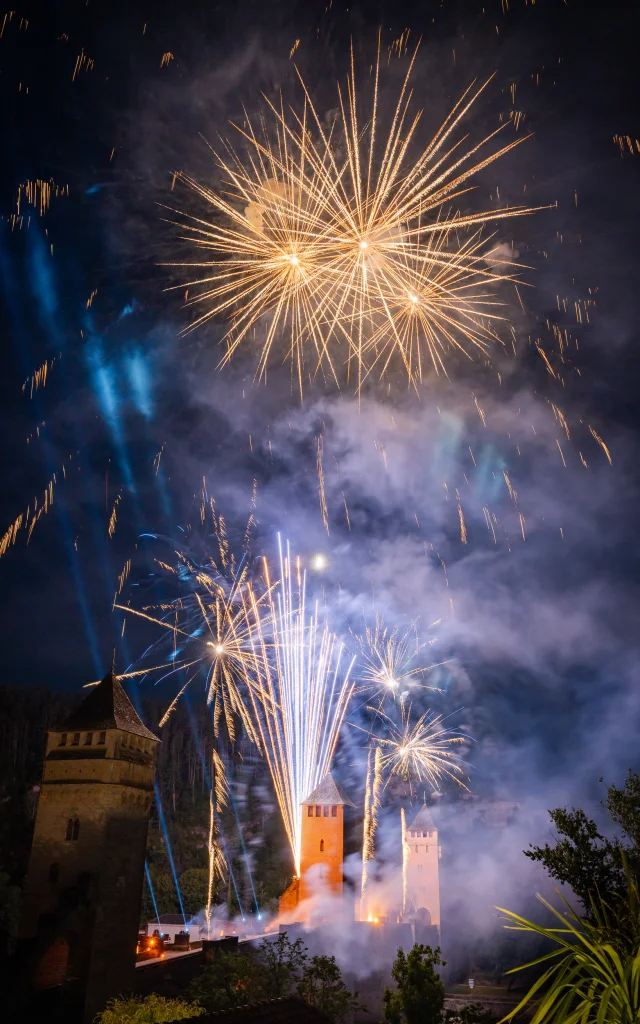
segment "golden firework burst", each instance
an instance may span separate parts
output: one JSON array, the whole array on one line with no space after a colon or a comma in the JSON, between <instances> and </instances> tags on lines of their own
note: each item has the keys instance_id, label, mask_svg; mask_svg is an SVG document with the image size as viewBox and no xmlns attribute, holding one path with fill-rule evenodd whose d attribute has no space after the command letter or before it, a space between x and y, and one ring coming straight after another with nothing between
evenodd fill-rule
<instances>
[{"instance_id":1,"label":"golden firework burst","mask_svg":"<svg viewBox=\"0 0 640 1024\"><path fill-rule=\"evenodd\" d=\"M221 183L212 188L183 173L178 175L203 202L202 214L173 211L186 239L212 258L168 265L189 270L190 279L175 287L188 288L188 303L203 308L188 330L220 316L228 320L222 364L226 364L260 324L262 329L257 374L263 376L274 349L290 359L302 393L303 376L320 372L340 385L345 377L358 389L371 371L382 377L392 362L399 363L414 386L429 365L444 371L448 349L487 352L496 338L493 289L498 282L513 278L519 268L509 259L499 258L492 240L483 240L482 225L532 212L533 207L505 206L464 214L457 205L470 188L470 179L523 141L522 136L498 146L494 142L506 123L467 149L460 125L488 83L471 83L425 147L419 141L422 111L413 111L410 81L418 51L413 53L387 130L379 117L380 83L380 48L373 70L371 96L360 102L353 53L346 88L338 84L338 112L330 123L319 112L301 76L302 102L298 108L267 100L258 122L235 126L245 145L241 152L224 139L220 152L213 151Z\"/></svg>"},{"instance_id":2,"label":"golden firework burst","mask_svg":"<svg viewBox=\"0 0 640 1024\"><path fill-rule=\"evenodd\" d=\"M445 726L443 716L425 712L413 724L411 720L411 705L407 708L401 706L401 722L399 726L388 716L378 709L370 708L382 718L389 737L378 737L377 742L382 745L381 769L389 772L389 778L395 775L406 781L429 781L435 790L441 780L448 778L467 790L464 780L463 761L458 751L459 746L468 742L468 738Z\"/></svg>"}]
</instances>

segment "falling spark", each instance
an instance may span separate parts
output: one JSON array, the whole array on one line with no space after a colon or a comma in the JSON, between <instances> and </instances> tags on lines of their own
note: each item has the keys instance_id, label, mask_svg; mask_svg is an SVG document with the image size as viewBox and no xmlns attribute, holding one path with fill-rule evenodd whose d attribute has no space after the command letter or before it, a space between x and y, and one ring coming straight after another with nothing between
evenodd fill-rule
<instances>
[{"instance_id":1,"label":"falling spark","mask_svg":"<svg viewBox=\"0 0 640 1024\"><path fill-rule=\"evenodd\" d=\"M115 499L112 510L108 526L108 534L111 539L115 533L117 517L116 511L122 494L118 494Z\"/></svg>"},{"instance_id":2,"label":"falling spark","mask_svg":"<svg viewBox=\"0 0 640 1024\"><path fill-rule=\"evenodd\" d=\"M41 517L49 512L54 500L54 494L58 481L58 473L55 472L45 487L41 501L35 496L32 503L27 508L25 512L19 514L14 521L0 538L0 559L17 541L21 528L27 529L26 542L28 546L34 530ZM62 477L66 480L67 470L66 463L62 463L61 468ZM66 462L71 462L74 456L70 453Z\"/></svg>"},{"instance_id":3,"label":"falling spark","mask_svg":"<svg viewBox=\"0 0 640 1024\"><path fill-rule=\"evenodd\" d=\"M85 54L84 49L82 49L76 60L72 77L72 81L75 81L78 74L82 71L90 71L94 66L94 60L90 58Z\"/></svg>"},{"instance_id":4,"label":"falling spark","mask_svg":"<svg viewBox=\"0 0 640 1024\"><path fill-rule=\"evenodd\" d=\"M467 193L471 178L523 142L522 136L496 148L494 143L504 124L464 152L459 132L464 118L490 82L471 84L417 157L410 158L418 138L422 111L411 112L411 76L418 52L412 54L387 135L378 117L381 90L379 44L368 109L359 101L353 51L346 89L339 84L337 111L332 124L318 111L301 76L302 106L287 108L268 99L257 128L245 113L244 127L235 125L246 151L240 152L224 139L222 153L213 152L225 186L212 188L179 171L176 175L204 202L201 216L172 210L184 239L212 258L168 265L198 270L197 276L173 287L191 292L187 303L205 307L186 330L192 330L214 318L225 317L230 321L220 365L225 366L263 318L265 329L256 375L263 378L276 343L283 342L301 393L305 375L320 372L339 385L343 366L358 391L369 372L384 376L393 360L415 386L428 366L443 372L448 350L486 355L498 338L492 325L495 285L513 278L518 265L500 255L491 238L482 239L483 226L532 212L532 207L506 206L465 214L455 208L456 199ZM207 220L207 206L215 216Z\"/></svg>"},{"instance_id":5,"label":"falling spark","mask_svg":"<svg viewBox=\"0 0 640 1024\"><path fill-rule=\"evenodd\" d=\"M18 186L16 201L16 213L18 217L21 215L22 201L26 201L30 206L37 208L40 216L44 216L48 211L52 198L69 195L69 185L59 186L51 178L47 181L40 179L30 180L28 179Z\"/></svg>"},{"instance_id":6,"label":"falling spark","mask_svg":"<svg viewBox=\"0 0 640 1024\"><path fill-rule=\"evenodd\" d=\"M562 448L558 439L556 439L556 444L560 453L564 468L567 468L567 464L563 453Z\"/></svg>"},{"instance_id":7,"label":"falling spark","mask_svg":"<svg viewBox=\"0 0 640 1024\"><path fill-rule=\"evenodd\" d=\"M609 449L605 443L602 439L590 425L588 425L590 432L599 445L600 445L606 456L610 465L612 464L612 460Z\"/></svg>"},{"instance_id":8,"label":"falling spark","mask_svg":"<svg viewBox=\"0 0 640 1024\"><path fill-rule=\"evenodd\" d=\"M461 538L461 542L466 545L467 543L467 532L463 512L461 505L458 502L458 511L459 517Z\"/></svg>"},{"instance_id":9,"label":"falling spark","mask_svg":"<svg viewBox=\"0 0 640 1024\"><path fill-rule=\"evenodd\" d=\"M26 379L22 386L22 391L25 392L28 384L30 388L29 398L33 398L34 391L38 391L40 387L45 387L49 373L52 369L56 361L55 357L49 361L47 359L41 366L36 369L30 378Z\"/></svg>"},{"instance_id":10,"label":"falling spark","mask_svg":"<svg viewBox=\"0 0 640 1024\"><path fill-rule=\"evenodd\" d=\"M327 534L330 534L328 514L325 491L325 480L323 466L323 438L321 434L317 439L317 460L316 460L318 480L320 507L323 521Z\"/></svg>"}]
</instances>

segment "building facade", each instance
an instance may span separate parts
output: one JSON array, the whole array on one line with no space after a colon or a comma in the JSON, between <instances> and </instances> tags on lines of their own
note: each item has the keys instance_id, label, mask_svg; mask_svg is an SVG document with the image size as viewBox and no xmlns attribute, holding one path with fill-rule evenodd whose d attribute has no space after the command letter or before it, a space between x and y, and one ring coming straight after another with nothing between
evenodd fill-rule
<instances>
[{"instance_id":1,"label":"building facade","mask_svg":"<svg viewBox=\"0 0 640 1024\"><path fill-rule=\"evenodd\" d=\"M405 845L404 858L406 877L405 905L403 909L405 916L415 916L421 923L441 928L439 870L440 850L438 832L430 812L425 803L411 822L406 826L404 840Z\"/></svg>"},{"instance_id":2,"label":"building facade","mask_svg":"<svg viewBox=\"0 0 640 1024\"><path fill-rule=\"evenodd\" d=\"M49 731L29 868L25 884L21 934L23 949L28 949L32 964L31 983L37 991L62 985L76 991L86 1020L91 1020L110 997L130 988L135 959L150 805L153 799L157 737L145 727L112 670L59 728Z\"/></svg>"},{"instance_id":3,"label":"building facade","mask_svg":"<svg viewBox=\"0 0 640 1024\"><path fill-rule=\"evenodd\" d=\"M342 897L344 884L343 867L345 851L345 813L354 806L346 794L329 772L320 784L301 804L301 849L300 876L293 881L280 900L280 913L291 915L298 906L318 895L324 894ZM309 909L308 905L303 909L303 918L308 917Z\"/></svg>"}]
</instances>

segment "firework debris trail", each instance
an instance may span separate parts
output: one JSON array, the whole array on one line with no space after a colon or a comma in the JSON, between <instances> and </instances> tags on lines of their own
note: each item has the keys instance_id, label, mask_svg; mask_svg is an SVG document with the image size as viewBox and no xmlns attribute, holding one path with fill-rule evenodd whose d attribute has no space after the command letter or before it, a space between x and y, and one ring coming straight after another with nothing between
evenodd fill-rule
<instances>
[{"instance_id":1,"label":"firework debris trail","mask_svg":"<svg viewBox=\"0 0 640 1024\"><path fill-rule=\"evenodd\" d=\"M362 870L360 909L360 920L365 920L368 885L369 862L375 858L375 834L377 830L382 777L381 764L381 751L378 745L373 750L370 745L368 753L363 832Z\"/></svg>"}]
</instances>

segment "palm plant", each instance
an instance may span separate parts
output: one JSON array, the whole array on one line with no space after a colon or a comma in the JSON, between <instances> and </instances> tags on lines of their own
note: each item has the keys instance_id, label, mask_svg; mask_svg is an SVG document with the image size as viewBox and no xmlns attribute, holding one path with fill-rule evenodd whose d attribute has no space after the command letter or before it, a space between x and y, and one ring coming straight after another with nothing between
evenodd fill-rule
<instances>
[{"instance_id":1,"label":"palm plant","mask_svg":"<svg viewBox=\"0 0 640 1024\"><path fill-rule=\"evenodd\" d=\"M506 1022L516 1016L528 1003L538 1000L530 1024L637 1024L640 1020L640 898L637 884L631 877L625 864L627 880L627 895L606 901L600 894L591 896L592 920L581 919L562 896L567 911L560 912L540 895L539 900L560 923L556 927L544 927L510 911L498 908L509 923L504 926L512 930L537 934L553 943L556 948L529 963L514 968L511 973L544 964L548 965L515 1009L502 1020Z\"/></svg>"}]
</instances>

